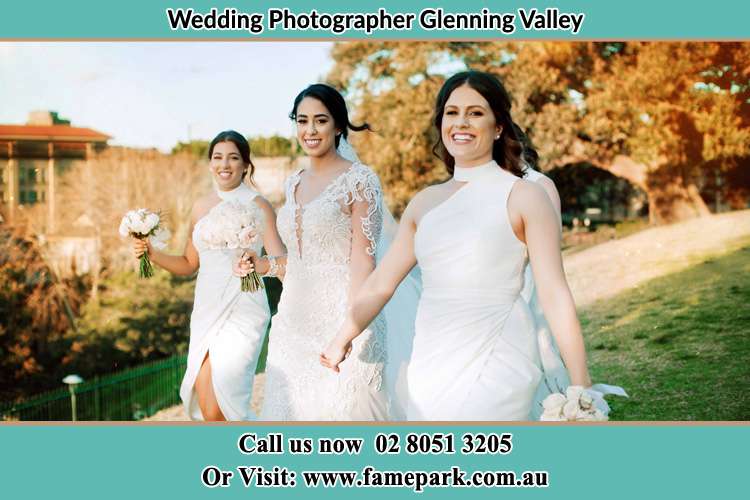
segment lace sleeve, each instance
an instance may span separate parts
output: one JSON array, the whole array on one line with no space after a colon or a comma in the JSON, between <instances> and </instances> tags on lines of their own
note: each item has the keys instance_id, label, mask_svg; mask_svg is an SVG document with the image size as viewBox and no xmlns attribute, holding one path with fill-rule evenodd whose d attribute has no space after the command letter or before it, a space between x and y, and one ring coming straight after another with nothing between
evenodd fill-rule
<instances>
[{"instance_id":1,"label":"lace sleeve","mask_svg":"<svg viewBox=\"0 0 750 500\"><path fill-rule=\"evenodd\" d=\"M369 167L361 166L353 170L350 185L350 203L359 202L365 202L367 205L366 215L361 218L361 231L370 243L366 251L369 256L375 256L377 243L381 235L383 223L383 196L380 182L376 174Z\"/></svg>"}]
</instances>

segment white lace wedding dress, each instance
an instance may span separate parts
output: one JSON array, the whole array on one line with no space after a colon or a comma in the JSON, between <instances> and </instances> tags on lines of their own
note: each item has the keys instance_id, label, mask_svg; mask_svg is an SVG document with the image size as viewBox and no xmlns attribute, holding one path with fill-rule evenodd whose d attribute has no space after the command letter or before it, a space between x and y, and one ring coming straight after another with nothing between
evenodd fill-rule
<instances>
[{"instance_id":1,"label":"white lace wedding dress","mask_svg":"<svg viewBox=\"0 0 750 500\"><path fill-rule=\"evenodd\" d=\"M277 227L289 254L277 316L273 318L269 342L264 401L261 419L274 421L291 420L384 420L387 416L387 401L383 373L386 353L384 316L380 314L364 333L354 340L352 352L338 374L320 365L318 356L338 332L344 320L348 305L352 243L351 205L355 201L365 201L368 206L367 215L353 228L363 233L370 243L367 253L373 257L382 227L382 192L377 175L368 167L355 161L350 168L335 179L314 199L301 207L296 202L295 195L301 172L294 173L286 182L286 202L278 211Z\"/></svg>"},{"instance_id":2,"label":"white lace wedding dress","mask_svg":"<svg viewBox=\"0 0 750 500\"><path fill-rule=\"evenodd\" d=\"M464 170L470 174L464 179L454 178L469 181L448 199L424 215L420 221L415 236L415 254L422 271L423 290L417 313L416 332L408 374L409 403L408 420L480 421L525 420L529 418L533 398L541 378L540 363L534 321L527 303L521 295L527 256L526 246L516 238L508 219L507 201L517 177L493 163Z\"/></svg>"},{"instance_id":3,"label":"white lace wedding dress","mask_svg":"<svg viewBox=\"0 0 750 500\"><path fill-rule=\"evenodd\" d=\"M200 264L195 289L195 297L190 326L190 338L187 369L179 392L187 414L194 420L203 420L194 388L195 381L205 356L209 353L211 365L212 384L220 409L227 420L251 420L255 419L250 407L255 371L270 317L270 311L265 290L261 289L255 292L242 292L240 279L233 275L232 268L238 250L209 248L210 229L219 225L217 218L217 208L225 202L253 203L257 193L242 183L237 189L228 192L216 191L222 200L195 224L192 237L195 248L199 252ZM255 250L260 254L261 247L260 242Z\"/></svg>"}]
</instances>

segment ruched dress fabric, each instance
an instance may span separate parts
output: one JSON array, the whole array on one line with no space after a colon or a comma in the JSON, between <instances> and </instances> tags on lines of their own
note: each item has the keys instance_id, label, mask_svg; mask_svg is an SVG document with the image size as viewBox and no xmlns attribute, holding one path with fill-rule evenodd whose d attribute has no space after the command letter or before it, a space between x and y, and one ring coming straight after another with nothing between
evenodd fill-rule
<instances>
[{"instance_id":1,"label":"ruched dress fabric","mask_svg":"<svg viewBox=\"0 0 750 500\"><path fill-rule=\"evenodd\" d=\"M199 254L200 264L195 289L195 299L190 325L190 336L187 369L179 392L187 414L194 420L203 420L194 388L196 378L207 353L210 359L212 383L218 404L225 418L232 421L244 421L257 419L250 408L255 370L270 318L270 310L264 288L253 292L241 292L241 280L231 272L238 253L237 249L210 249L206 237L211 225L220 223L215 218L218 206L228 202L253 204L257 193L242 183L237 189L229 192L216 191L223 199L195 224L192 236L194 245ZM253 250L260 254L261 242Z\"/></svg>"},{"instance_id":2,"label":"ruched dress fabric","mask_svg":"<svg viewBox=\"0 0 750 500\"><path fill-rule=\"evenodd\" d=\"M449 198L423 216L418 225L415 237L415 254L422 273L423 289L417 312L413 350L408 369L408 419L414 421L432 420L445 421L515 421L529 419L533 398L541 378L540 362L534 323L528 304L521 295L527 259L526 246L516 238L509 221L507 204L512 188L519 178L492 163L478 167L477 174Z\"/></svg>"}]
</instances>

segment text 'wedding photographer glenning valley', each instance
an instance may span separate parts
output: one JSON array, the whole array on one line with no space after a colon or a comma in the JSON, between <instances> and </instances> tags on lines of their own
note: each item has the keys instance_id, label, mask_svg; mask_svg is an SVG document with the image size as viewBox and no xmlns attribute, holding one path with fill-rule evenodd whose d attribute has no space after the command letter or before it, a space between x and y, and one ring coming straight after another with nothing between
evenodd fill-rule
<instances>
[{"instance_id":1,"label":"text 'wedding photographer glenning valley'","mask_svg":"<svg viewBox=\"0 0 750 500\"><path fill-rule=\"evenodd\" d=\"M556 8L547 8L543 10L518 8L517 13L502 13L483 8L479 12L465 13L446 12L443 8L426 8L417 13L391 13L381 7L377 12L335 13L318 12L315 8L309 12L295 13L286 8L270 8L266 14L241 12L234 8L225 8L221 13L215 7L206 13L200 13L191 8L168 8L165 13L172 31L245 31L256 36L267 31L322 31L337 35L353 31L371 35L377 31L411 31L417 28L427 31L459 30L464 31L491 31L507 36L517 31L516 21L520 20L520 28L526 31L565 31L575 35L580 32L585 17L585 13L564 13Z\"/></svg>"}]
</instances>

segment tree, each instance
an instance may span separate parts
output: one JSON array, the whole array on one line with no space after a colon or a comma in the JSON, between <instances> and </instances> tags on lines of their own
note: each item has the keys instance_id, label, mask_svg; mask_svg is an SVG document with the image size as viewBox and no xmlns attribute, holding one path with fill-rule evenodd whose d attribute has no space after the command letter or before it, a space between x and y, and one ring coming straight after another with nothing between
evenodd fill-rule
<instances>
[{"instance_id":1,"label":"tree","mask_svg":"<svg viewBox=\"0 0 750 500\"><path fill-rule=\"evenodd\" d=\"M750 43L671 43L449 42L403 43L362 41L336 44L332 53L336 64L329 76L331 83L347 90L348 96L357 108L357 116L370 119L379 134L362 138L358 143L363 158L375 166L395 200L395 209L402 208L415 191L443 175L430 151L434 138L430 125L435 96L446 75L467 67L494 72L501 76L514 98L514 118L531 136L541 155L540 166L545 169L588 162L626 179L647 192L652 222L667 222L704 214L709 211L699 192L706 179L743 164L750 155Z\"/></svg>"},{"instance_id":2,"label":"tree","mask_svg":"<svg viewBox=\"0 0 750 500\"><path fill-rule=\"evenodd\" d=\"M171 149L171 154L175 155L185 153L192 155L196 158L203 159L207 158L208 150L210 143L209 141L199 140L193 140L185 143L179 142Z\"/></svg>"},{"instance_id":3,"label":"tree","mask_svg":"<svg viewBox=\"0 0 750 500\"><path fill-rule=\"evenodd\" d=\"M3 399L14 397L30 387L43 388L60 384L63 368L59 364L70 343L65 338L65 333L75 326L75 317L86 297L84 282L78 278L60 279L46 263L42 249L23 227L9 227L0 225L0 395Z\"/></svg>"},{"instance_id":4,"label":"tree","mask_svg":"<svg viewBox=\"0 0 750 500\"><path fill-rule=\"evenodd\" d=\"M295 144L288 138L276 135L266 137L262 136L252 137L248 138L250 145L252 155L260 157L295 157L299 152L295 141Z\"/></svg>"},{"instance_id":5,"label":"tree","mask_svg":"<svg viewBox=\"0 0 750 500\"><path fill-rule=\"evenodd\" d=\"M99 250L105 265L121 269L134 263L127 242L123 241L117 231L122 216L129 210L142 207L161 211L167 227L173 234L172 247L181 250L188 235L192 205L199 195L210 190L210 177L204 161L189 154L164 155L153 150L141 150L111 147L94 157L88 162L78 162L61 178L58 201L65 209L61 213L58 226L68 231L81 227L88 227L99 240Z\"/></svg>"}]
</instances>

